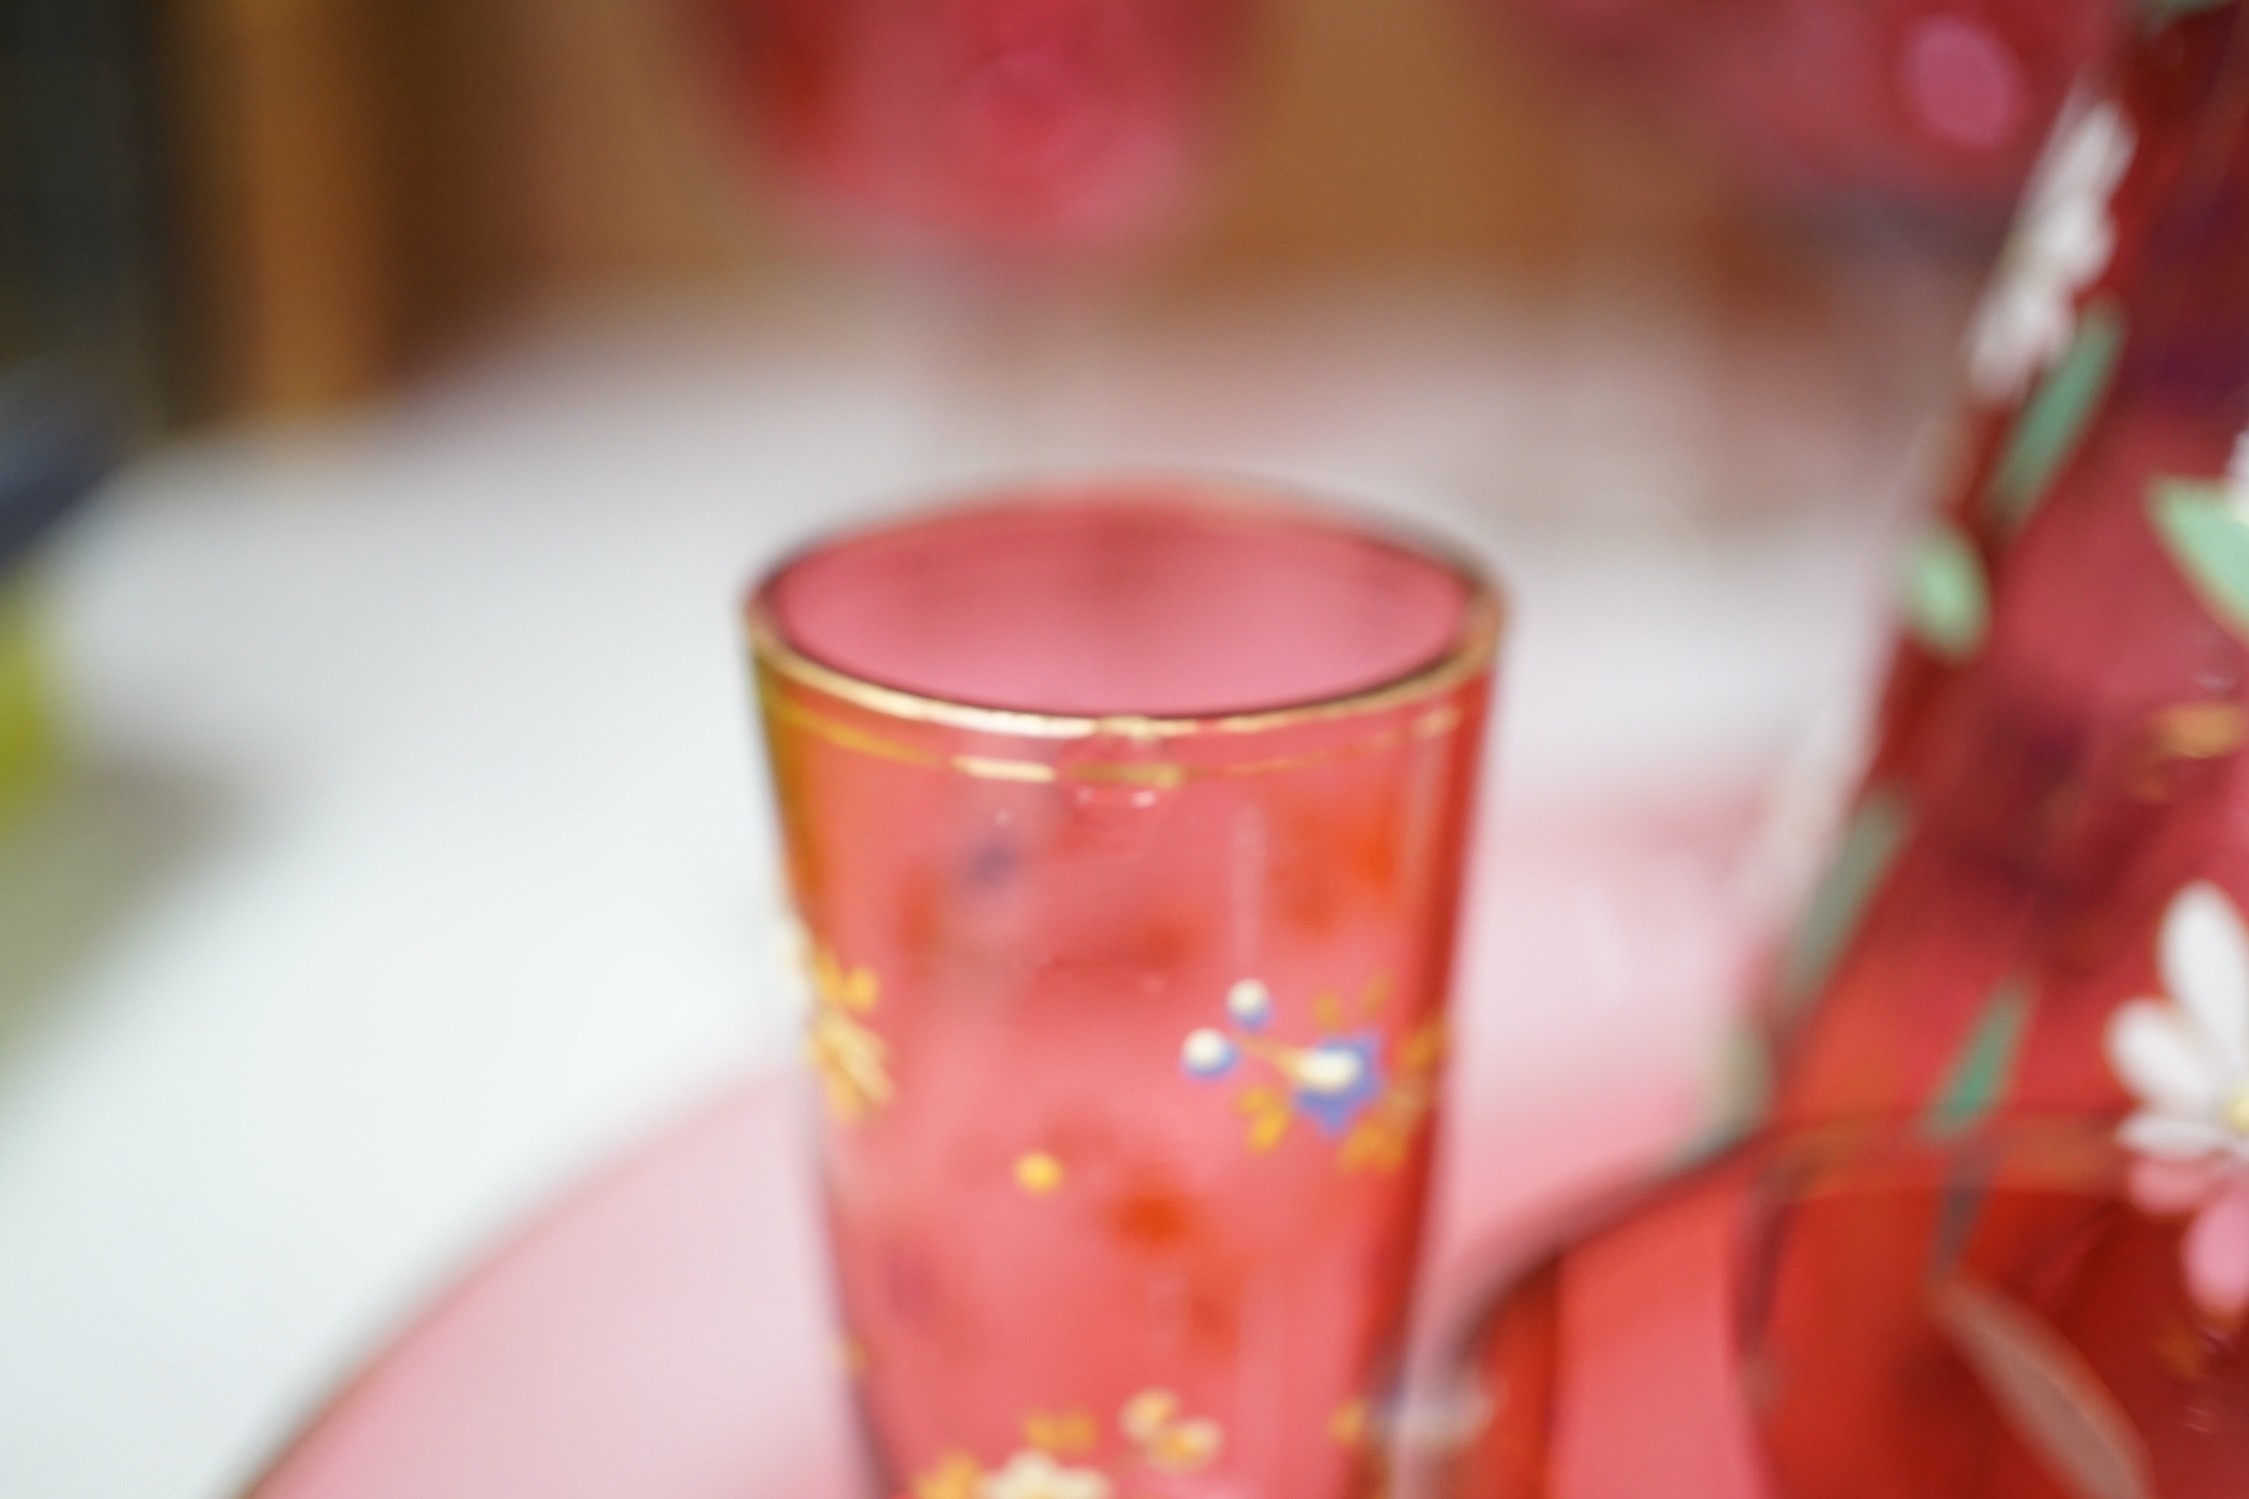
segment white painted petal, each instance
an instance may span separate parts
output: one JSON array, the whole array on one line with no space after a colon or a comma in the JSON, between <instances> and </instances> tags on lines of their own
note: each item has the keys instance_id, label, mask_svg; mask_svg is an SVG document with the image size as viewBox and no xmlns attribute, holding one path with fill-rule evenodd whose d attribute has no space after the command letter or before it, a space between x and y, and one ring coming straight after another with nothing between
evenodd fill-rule
<instances>
[{"instance_id":1,"label":"white painted petal","mask_svg":"<svg viewBox=\"0 0 2249 1499\"><path fill-rule=\"evenodd\" d=\"M2032 203L2053 193L2062 176L2061 159L2068 154L2073 144L2083 138L2088 121L2107 101L2094 98L2080 85L2072 90L2058 111L2028 180L2025 197Z\"/></svg>"},{"instance_id":2,"label":"white painted petal","mask_svg":"<svg viewBox=\"0 0 2249 1499\"><path fill-rule=\"evenodd\" d=\"M2083 259L2078 271L2077 280L2080 288L2091 284L2106 268L2114 253L2116 237L2113 219L2104 212L2097 218L2079 246Z\"/></svg>"},{"instance_id":3,"label":"white painted petal","mask_svg":"<svg viewBox=\"0 0 2249 1499\"><path fill-rule=\"evenodd\" d=\"M2021 337L2024 352L2022 369L2018 379L2018 389L2023 381L2051 366L2067 347L2075 331L2075 315L2067 287L2055 286L2051 295L2025 307Z\"/></svg>"},{"instance_id":4,"label":"white painted petal","mask_svg":"<svg viewBox=\"0 0 2249 1499\"><path fill-rule=\"evenodd\" d=\"M2099 203L2087 201L2055 215L2042 244L2054 272L2058 292L2063 299L2073 298L2076 291L2096 279L2107 263L2113 248L2113 230Z\"/></svg>"},{"instance_id":5,"label":"white painted petal","mask_svg":"<svg viewBox=\"0 0 2249 1499\"><path fill-rule=\"evenodd\" d=\"M1226 1007L1231 1017L1237 1022L1252 1029L1261 1028L1270 1019L1272 1011L1272 998L1268 986L1256 978L1244 978L1230 986L1226 999Z\"/></svg>"},{"instance_id":6,"label":"white painted petal","mask_svg":"<svg viewBox=\"0 0 2249 1499\"><path fill-rule=\"evenodd\" d=\"M2145 999L2127 1002L2111 1015L2105 1035L2107 1058L2115 1074L2140 1103L2158 1113L2195 1120L2214 1119L2226 1098L2229 1075L2202 1035L2200 1024L2174 1005Z\"/></svg>"},{"instance_id":7,"label":"white painted petal","mask_svg":"<svg viewBox=\"0 0 2249 1499\"><path fill-rule=\"evenodd\" d=\"M2050 359L2068 339L2072 315L2066 290L2055 287L2042 261L2017 264L2001 272L1999 283L1989 295L1972 331L1968 353L1970 384L1979 398L1992 403L2010 402L2021 394L2033 372Z\"/></svg>"},{"instance_id":8,"label":"white painted petal","mask_svg":"<svg viewBox=\"0 0 2249 1499\"><path fill-rule=\"evenodd\" d=\"M1995 404L2010 399L2015 393L2024 362L2008 298L2003 294L1995 294L1978 318L1971 332L1968 354L1970 386L1981 400Z\"/></svg>"},{"instance_id":9,"label":"white painted petal","mask_svg":"<svg viewBox=\"0 0 2249 1499\"><path fill-rule=\"evenodd\" d=\"M2220 1152L2230 1143L2230 1134L2220 1126L2202 1121L2143 1111L2127 1118L2118 1128L2117 1140L2128 1148L2147 1155L2173 1159L2194 1159Z\"/></svg>"},{"instance_id":10,"label":"white painted petal","mask_svg":"<svg viewBox=\"0 0 2249 1499\"><path fill-rule=\"evenodd\" d=\"M2128 169L2136 150L2137 143L2136 132L2129 118L2121 108L2112 103L2105 107L2103 123L2102 156L2099 166L2099 191L2104 198L2112 194Z\"/></svg>"},{"instance_id":11,"label":"white painted petal","mask_svg":"<svg viewBox=\"0 0 2249 1499\"><path fill-rule=\"evenodd\" d=\"M2053 179L2056 191L2105 199L2129 162L2135 146L2135 132L2122 110L2113 102L2103 101L2087 110L2058 143Z\"/></svg>"},{"instance_id":12,"label":"white painted petal","mask_svg":"<svg viewBox=\"0 0 2249 1499\"><path fill-rule=\"evenodd\" d=\"M1342 1046L1318 1046L1306 1050L1297 1057L1291 1069L1292 1079L1305 1092L1323 1095L1342 1094L1357 1086L1363 1077L1364 1065L1358 1054Z\"/></svg>"},{"instance_id":13,"label":"white painted petal","mask_svg":"<svg viewBox=\"0 0 2249 1499\"><path fill-rule=\"evenodd\" d=\"M2224 1076L2230 1079L2249 1075L2249 936L2231 899L2215 885L2199 881L2181 890L2170 902L2161 932L2161 971L2172 996L2197 1019L2224 1064Z\"/></svg>"}]
</instances>

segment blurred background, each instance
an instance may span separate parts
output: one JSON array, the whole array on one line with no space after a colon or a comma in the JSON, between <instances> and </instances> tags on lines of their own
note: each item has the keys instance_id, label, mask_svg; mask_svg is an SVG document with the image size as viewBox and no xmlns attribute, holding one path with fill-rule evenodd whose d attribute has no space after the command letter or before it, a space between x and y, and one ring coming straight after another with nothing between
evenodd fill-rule
<instances>
[{"instance_id":1,"label":"blurred background","mask_svg":"<svg viewBox=\"0 0 2249 1499\"><path fill-rule=\"evenodd\" d=\"M1577 808L1755 806L1775 834L1722 870L1683 860L1675 904L1785 904L1840 780L1886 612L1894 536L1940 465L1960 327L2052 116L2114 17L2096 0L393 0L0 0L0 1494L194 1496L227 1494L385 1330L528 1206L693 1099L794 1051L770 949L780 907L731 601L779 549L853 516L1031 468L1115 464L1255 469L1441 527L1495 557L1515 591L1493 817L1556 821ZM1572 1016L1468 987L1526 1067L1487 1123L1535 1137L1564 1115L1637 1099L1625 1155L1674 1144L1701 1120L1734 971L1700 953L1695 1001L1627 1025L1633 974L1594 890L1568 908L1618 1005Z\"/></svg>"},{"instance_id":2,"label":"blurred background","mask_svg":"<svg viewBox=\"0 0 2249 1499\"><path fill-rule=\"evenodd\" d=\"M836 138L854 128L874 155L904 123L832 118L940 108L890 79L887 107L849 96L838 48L938 50L934 37L848 38L853 10L739 0L456 4L10 0L7 337L11 355L58 340L95 345L151 421L172 425L318 414L385 395L529 318L594 301L719 297L759 314L869 287L788 212L800 178L849 179ZM1840 314L1834 273L1972 275L2073 69L2100 36L2101 5L1743 3L1705 10L1650 0L1427 0L1373 8L1322 0L1232 1L1233 25L1181 27L1154 4L1108 8L1160 18L1127 38L976 36L974 19L945 22L980 47L1141 48L1141 57L1074 56L1137 130L1192 132L1191 203L1128 205L1110 237L1157 241L1131 260L1110 253L1098 279L1121 321L1161 324L1346 281L1462 288L1535 306L1630 284L1683 310L1721 314L1740 340L1770 338ZM1129 95L1133 66L1185 76L1171 93ZM956 213L954 260L978 251L974 206ZM828 180L826 187L879 200L893 184Z\"/></svg>"}]
</instances>

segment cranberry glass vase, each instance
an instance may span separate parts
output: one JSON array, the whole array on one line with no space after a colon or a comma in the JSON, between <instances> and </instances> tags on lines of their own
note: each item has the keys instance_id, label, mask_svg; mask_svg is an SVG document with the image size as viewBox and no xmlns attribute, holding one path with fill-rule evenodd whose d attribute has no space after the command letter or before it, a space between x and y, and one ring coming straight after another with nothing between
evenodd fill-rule
<instances>
[{"instance_id":1,"label":"cranberry glass vase","mask_svg":"<svg viewBox=\"0 0 2249 1499\"><path fill-rule=\"evenodd\" d=\"M922 243L1007 258L1083 257L1132 248L1168 231L1185 212L1251 17L1253 0L713 0L723 25L728 75L735 80L764 153L804 203L875 241Z\"/></svg>"},{"instance_id":2,"label":"cranberry glass vase","mask_svg":"<svg viewBox=\"0 0 2249 1499\"><path fill-rule=\"evenodd\" d=\"M1765 1129L1708 1168L1517 1276L1467 1336L1456 1367L1469 1433L1444 1475L1455 1496L1629 1494L1657 1474L1672 1492L1779 1496L2032 1495L2088 1499L2235 1494L2249 1469L2249 768L2249 28L2240 0L2142 5L2117 58L2082 89L2057 127L1969 343L1969 405L1955 488L1909 554L1897 643L1867 777L1833 861L1777 966L1770 1015L1778 1080Z\"/></svg>"},{"instance_id":3,"label":"cranberry glass vase","mask_svg":"<svg viewBox=\"0 0 2249 1499\"><path fill-rule=\"evenodd\" d=\"M2249 33L2238 4L2153 7L2117 65L2089 85L2059 127L1969 342L1970 405L1958 485L1909 553L1902 620L1869 772L1839 850L1783 960L1775 987L1783 1123L1912 1114L1940 1133L1962 1134L1991 1112L2149 1113L2141 1135L2185 1144L2156 1118L2225 1127L2204 1142L2249 1156L2249 1111L2232 1102L2249 1077L2249 979L2239 909L2249 894L2249 781L2240 759L2249 717L2249 476L2239 461L2249 396Z\"/></svg>"},{"instance_id":4,"label":"cranberry glass vase","mask_svg":"<svg viewBox=\"0 0 2249 1499\"><path fill-rule=\"evenodd\" d=\"M1409 1291L1437 1092L1463 848L1498 619L1495 598L1474 570L1276 499L1221 484L1121 481L1039 489L848 536L787 562L754 593L749 622L791 877L815 990L809 1045L828 1110L820 1170L852 1369L885 1491L931 1499L1101 1499L1110 1495L1335 1498L1370 1493L1380 1466L1373 1436Z\"/></svg>"}]
</instances>

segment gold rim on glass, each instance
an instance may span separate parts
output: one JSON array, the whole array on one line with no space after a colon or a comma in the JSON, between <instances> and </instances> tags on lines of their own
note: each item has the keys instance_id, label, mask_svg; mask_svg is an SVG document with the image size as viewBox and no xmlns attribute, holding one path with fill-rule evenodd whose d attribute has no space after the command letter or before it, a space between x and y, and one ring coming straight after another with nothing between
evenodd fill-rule
<instances>
[{"instance_id":1,"label":"gold rim on glass","mask_svg":"<svg viewBox=\"0 0 2249 1499\"><path fill-rule=\"evenodd\" d=\"M753 663L777 676L884 717L991 735L1061 741L1105 737L1150 741L1204 734L1248 734L1381 712L1447 692L1483 671L1494 658L1506 616L1499 590L1482 567L1448 547L1418 538L1408 540L1385 528L1330 516L1316 505L1296 503L1284 510L1213 498L1191 508L1216 520L1247 517L1270 523L1331 526L1338 534L1390 548L1450 572L1466 589L1461 624L1445 653L1396 677L1337 696L1238 712L1202 715L1068 714L979 704L901 689L832 667L802 653L786 640L768 601L775 583L802 559L888 528L882 525L851 529L798 550L771 569L754 589L746 608L746 633ZM1188 480L1227 487L1235 495L1272 493L1222 481Z\"/></svg>"}]
</instances>

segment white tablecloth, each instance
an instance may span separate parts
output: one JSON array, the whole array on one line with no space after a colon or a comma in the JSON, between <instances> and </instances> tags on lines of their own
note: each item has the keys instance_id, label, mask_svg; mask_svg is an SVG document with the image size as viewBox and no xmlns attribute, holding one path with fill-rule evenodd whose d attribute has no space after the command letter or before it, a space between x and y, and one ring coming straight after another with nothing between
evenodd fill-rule
<instances>
[{"instance_id":1,"label":"white tablecloth","mask_svg":"<svg viewBox=\"0 0 2249 1499\"><path fill-rule=\"evenodd\" d=\"M1796 349L1719 352L1659 319L1589 331L1480 306L1427 303L1283 311L1227 327L1017 350L1011 374L963 367L937 321L900 306L760 317L727 308L565 321L527 332L388 408L316 429L216 436L155 453L129 470L52 558L52 617L80 752L76 780L0 846L0 1493L15 1499L201 1499L226 1493L399 1314L533 1201L721 1077L789 1055L789 1019L771 976L772 842L730 610L744 575L786 543L861 509L1019 463L1170 462L1255 468L1417 514L1494 552L1517 592L1499 752L1516 803L1755 773L1781 760L1823 706L1854 702L1875 640L1907 414L1861 410L1849 380Z\"/></svg>"}]
</instances>

